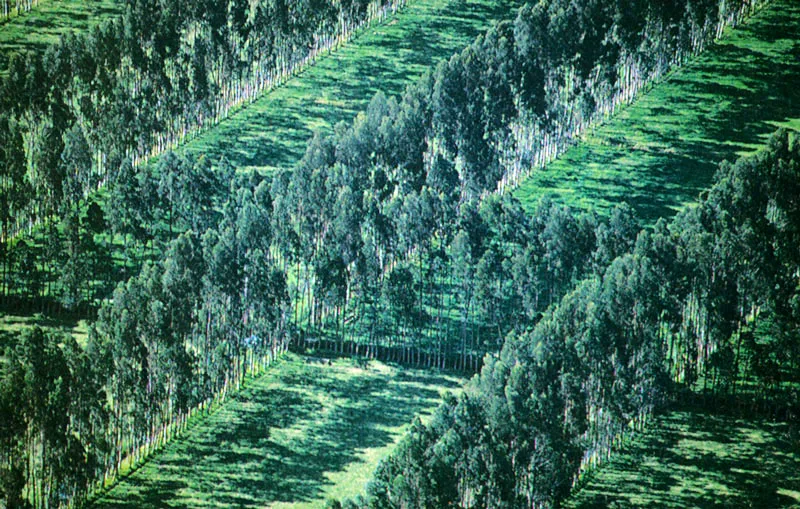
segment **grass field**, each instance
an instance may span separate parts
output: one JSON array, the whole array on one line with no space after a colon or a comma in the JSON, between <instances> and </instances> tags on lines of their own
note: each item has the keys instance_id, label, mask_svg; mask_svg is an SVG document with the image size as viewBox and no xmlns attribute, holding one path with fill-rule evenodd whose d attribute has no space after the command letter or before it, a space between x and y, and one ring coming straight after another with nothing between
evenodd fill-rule
<instances>
[{"instance_id":1,"label":"grass field","mask_svg":"<svg viewBox=\"0 0 800 509\"><path fill-rule=\"evenodd\" d=\"M400 94L408 83L441 60L447 58L469 44L495 20L504 19L513 15L513 9L521 4L521 0L410 0L409 4L392 19L366 30L342 48L316 63L281 87L265 95L189 143L186 149L194 153L207 153L214 161L224 156L239 169L257 168L266 170L291 167L303 156L308 141L316 130L328 134L338 121L351 121L358 112L363 111L374 94L380 89L389 96Z\"/></svg>"},{"instance_id":2,"label":"grass field","mask_svg":"<svg viewBox=\"0 0 800 509\"><path fill-rule=\"evenodd\" d=\"M82 31L112 16L121 14L122 3L115 0L40 0L40 4L30 12L14 17L7 21L0 23L0 73L6 72L8 62L12 54L33 51L45 52L46 47L56 42L64 34L72 30Z\"/></svg>"},{"instance_id":3,"label":"grass field","mask_svg":"<svg viewBox=\"0 0 800 509\"><path fill-rule=\"evenodd\" d=\"M40 314L30 315L20 315L0 313L0 357L2 357L5 348L14 346L17 341L17 335L25 329L32 328L37 326L43 329L62 332L74 336L80 345L85 345L88 333L87 324L85 320L74 318L55 318L44 316Z\"/></svg>"},{"instance_id":4,"label":"grass field","mask_svg":"<svg viewBox=\"0 0 800 509\"><path fill-rule=\"evenodd\" d=\"M745 419L719 412L709 413L695 408L674 411L660 417L654 425L613 457L611 461L593 474L582 488L569 499L565 506L575 509L645 507L671 508L752 507L763 508L800 507L800 443L796 424L776 423L750 416Z\"/></svg>"},{"instance_id":5,"label":"grass field","mask_svg":"<svg viewBox=\"0 0 800 509\"><path fill-rule=\"evenodd\" d=\"M362 492L376 465L393 447L416 415L430 413L440 402L443 391L459 389L464 380L456 376L431 371L400 368L375 361L370 362L367 369L361 369L350 359L336 359L331 366L316 359L309 361L290 353L263 376L252 381L214 414L192 427L185 437L172 442L112 489L94 506L107 508L188 507L261 507L286 508L322 507L327 498L353 496Z\"/></svg>"},{"instance_id":6,"label":"grass field","mask_svg":"<svg viewBox=\"0 0 800 509\"><path fill-rule=\"evenodd\" d=\"M517 197L530 208L544 195L552 195L556 200L585 209L606 210L618 202L626 201L632 205L645 223L650 223L695 200L699 192L710 186L718 162L755 150L779 126L800 128L800 3L792 0L778 0L738 28L727 32L722 40L693 62L672 75L583 139L544 170L536 172L515 191Z\"/></svg>"}]
</instances>

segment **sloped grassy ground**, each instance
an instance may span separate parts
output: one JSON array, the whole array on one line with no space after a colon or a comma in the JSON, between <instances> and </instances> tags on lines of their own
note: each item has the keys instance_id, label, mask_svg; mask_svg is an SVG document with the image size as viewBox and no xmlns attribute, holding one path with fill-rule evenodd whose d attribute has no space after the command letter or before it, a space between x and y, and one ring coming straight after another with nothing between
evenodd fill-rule
<instances>
[{"instance_id":1,"label":"sloped grassy ground","mask_svg":"<svg viewBox=\"0 0 800 509\"><path fill-rule=\"evenodd\" d=\"M707 410L697 407L687 407L668 412L614 456L610 462L591 475L583 487L573 495L565 507L586 509L606 507L697 508L745 507L763 508L800 507L800 435L797 422L777 422L750 415L741 415L718 408Z\"/></svg>"},{"instance_id":2,"label":"sloped grassy ground","mask_svg":"<svg viewBox=\"0 0 800 509\"><path fill-rule=\"evenodd\" d=\"M660 217L674 214L677 209L695 201L700 192L710 186L718 164L755 150L780 126L800 129L800 3L793 0L776 0L743 24L725 33L722 39L694 61L677 71L590 133L544 170L538 170L515 191L515 195L531 210L545 194L571 206L605 212L619 202L628 201L645 224L652 224Z\"/></svg>"},{"instance_id":3,"label":"sloped grassy ground","mask_svg":"<svg viewBox=\"0 0 800 509\"><path fill-rule=\"evenodd\" d=\"M409 0L408 5L392 18L363 32L343 47L322 59L280 87L241 109L224 121L187 144L186 150L199 155L204 153L214 161L224 156L238 169L274 170L291 168L302 156L315 130L328 135L339 121L351 122L359 111L364 111L371 98L379 90L390 96L400 95L407 85L437 63L464 48L495 21L511 17L522 0Z\"/></svg>"},{"instance_id":4,"label":"sloped grassy ground","mask_svg":"<svg viewBox=\"0 0 800 509\"><path fill-rule=\"evenodd\" d=\"M288 354L264 375L251 381L212 415L193 425L184 437L172 442L111 489L94 507L111 508L190 507L257 507L290 508L323 507L327 498L351 497L362 492L379 461L391 451L416 415L427 416L437 407L445 391L459 391L464 379L459 376L434 371L403 368L371 360L366 368L347 358L333 359L332 366L320 359Z\"/></svg>"},{"instance_id":5,"label":"sloped grassy ground","mask_svg":"<svg viewBox=\"0 0 800 509\"><path fill-rule=\"evenodd\" d=\"M7 72L8 61L13 53L25 53L30 51L43 52L48 46L57 42L61 36L71 31L84 31L108 18L122 14L122 2L115 0L40 0L39 4L30 11L0 23L0 74Z\"/></svg>"}]
</instances>

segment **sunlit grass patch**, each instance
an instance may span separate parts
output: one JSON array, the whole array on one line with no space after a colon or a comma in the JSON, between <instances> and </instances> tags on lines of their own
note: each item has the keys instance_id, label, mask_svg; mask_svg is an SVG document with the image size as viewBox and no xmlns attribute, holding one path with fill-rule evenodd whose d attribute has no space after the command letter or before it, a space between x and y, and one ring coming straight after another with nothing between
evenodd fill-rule
<instances>
[{"instance_id":1,"label":"sunlit grass patch","mask_svg":"<svg viewBox=\"0 0 800 509\"><path fill-rule=\"evenodd\" d=\"M645 223L650 224L696 200L700 192L710 186L718 164L758 149L778 127L800 128L800 88L796 79L800 72L800 5L789 0L777 0L736 29L728 31L720 42L714 45L698 58L651 89L608 121L587 133L580 142L544 170L534 172L514 193L532 210L538 200L545 195L572 206L605 212L621 201L631 204Z\"/></svg>"},{"instance_id":2,"label":"sunlit grass patch","mask_svg":"<svg viewBox=\"0 0 800 509\"><path fill-rule=\"evenodd\" d=\"M798 432L790 423L771 422L757 417L746 418L693 408L670 412L659 417L653 425L614 456L611 461L591 474L579 491L570 498L565 506L575 508L610 507L771 507L790 507L797 503L796 495L800 492L800 442L791 437Z\"/></svg>"},{"instance_id":3,"label":"sunlit grass patch","mask_svg":"<svg viewBox=\"0 0 800 509\"><path fill-rule=\"evenodd\" d=\"M186 150L198 154L205 153L215 161L224 156L239 170L256 169L266 171L291 168L303 155L308 142L316 130L328 135L339 121L350 122L379 90L390 96L398 96L407 85L441 60L446 59L469 44L494 21L509 18L522 2L518 0L412 0L393 19L365 30L345 46L322 58L286 83L238 111L215 127L203 133L188 144Z\"/></svg>"},{"instance_id":4,"label":"sunlit grass patch","mask_svg":"<svg viewBox=\"0 0 800 509\"><path fill-rule=\"evenodd\" d=\"M186 507L321 507L327 498L353 496L362 491L380 459L390 452L416 415L432 413L445 391L458 391L463 381L459 376L433 371L406 369L372 360L365 370L348 358L332 359L331 365L322 360L289 354L262 377L249 381L244 389L182 438L171 443L117 485L97 503L98 507L162 507L166 505Z\"/></svg>"}]
</instances>

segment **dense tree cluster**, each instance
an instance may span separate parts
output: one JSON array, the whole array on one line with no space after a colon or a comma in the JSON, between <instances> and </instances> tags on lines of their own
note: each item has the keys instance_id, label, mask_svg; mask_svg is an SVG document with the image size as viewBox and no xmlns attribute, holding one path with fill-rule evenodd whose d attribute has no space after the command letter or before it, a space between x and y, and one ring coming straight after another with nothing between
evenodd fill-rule
<instances>
[{"instance_id":1,"label":"dense tree cluster","mask_svg":"<svg viewBox=\"0 0 800 509\"><path fill-rule=\"evenodd\" d=\"M345 38L361 24L398 7L403 2L234 2L207 4L129 0L122 19L109 21L84 36L70 35L41 55L14 58L1 82L0 150L0 259L3 293L19 298L54 296L70 309L103 294L84 284L78 266L67 279L54 276L52 268L89 246L81 247L81 217L91 209L87 195L105 181L111 190L132 184L124 169L183 140L196 127L216 121L234 105L251 98L315 56ZM689 0L671 3L592 2L582 5L561 1L543 2L520 9L515 19L498 25L410 89L399 101L378 100L359 125L317 144L335 155L306 161L309 171L322 171L315 185L324 187L335 164L359 180L374 172L380 179L366 187L368 196L351 195L353 200L378 199L376 210L387 210L386 202L413 190L419 206L427 206L425 195L445 198L445 216L484 193L517 182L524 173L553 157L590 123L607 114L669 68L699 50L725 27L750 12L759 1ZM407 225L422 234L426 225ZM95 253L98 260L107 259L109 253Z\"/></svg>"},{"instance_id":2,"label":"dense tree cluster","mask_svg":"<svg viewBox=\"0 0 800 509\"><path fill-rule=\"evenodd\" d=\"M218 223L221 208L228 198L233 170L224 160L213 166L204 156L196 160L167 152L154 163L134 167L126 161L118 168L116 183L102 195L95 195L87 199L75 198L74 204L63 210L63 215L37 227L32 235L18 237L11 242L12 249L5 253L3 277L0 281L0 293L7 306L38 311L69 310L85 312L95 303L109 297L116 283L138 272L146 259L157 259L165 245L178 234L190 230L201 232Z\"/></svg>"},{"instance_id":3,"label":"dense tree cluster","mask_svg":"<svg viewBox=\"0 0 800 509\"><path fill-rule=\"evenodd\" d=\"M39 0L14 0L13 2L10 0L2 0L2 18L9 19L13 14L20 15L31 11L34 7L38 5Z\"/></svg>"},{"instance_id":4,"label":"dense tree cluster","mask_svg":"<svg viewBox=\"0 0 800 509\"><path fill-rule=\"evenodd\" d=\"M400 341L400 357L442 365L459 349L462 358L449 365L474 368L490 344L484 325L495 325L495 347L516 322L503 314L515 297L528 298L530 314L540 312L570 286L596 247L592 221L569 219L578 223L556 225L560 219L544 214L532 228L532 238L526 238L515 209L493 211L483 197L519 177L519 170L554 156L583 128L632 96L639 88L702 47L725 26L752 11L755 2L686 1L663 4L595 2L584 5L555 0L521 8L513 20L500 23L393 99L378 93L351 126L339 125L332 136L314 138L298 167L274 179L276 238L284 258L294 261L302 289L292 292L296 308L305 311L310 326L333 324L341 343L358 330L367 330L366 353L381 351L375 340ZM616 240L604 225L603 242ZM517 251L528 250L528 268ZM514 272L517 290L508 288ZM458 337L458 346L446 345Z\"/></svg>"},{"instance_id":5,"label":"dense tree cluster","mask_svg":"<svg viewBox=\"0 0 800 509\"><path fill-rule=\"evenodd\" d=\"M800 382L800 343L797 332L800 321L800 203L800 139L781 131L771 139L768 149L754 157L721 166L714 185L700 204L639 234L634 247L614 259L603 272L582 282L530 329L509 335L498 355L487 355L482 369L459 398L448 398L427 426L416 422L395 453L379 467L365 497L349 503L362 507L552 507L566 495L581 470L600 460L627 429L639 427L668 390L668 379L692 387L701 376L705 387L728 396L737 390L737 378L745 376L756 382L765 401L774 401L784 382ZM783 392L798 409L800 394Z\"/></svg>"},{"instance_id":6,"label":"dense tree cluster","mask_svg":"<svg viewBox=\"0 0 800 509\"><path fill-rule=\"evenodd\" d=\"M291 342L414 363L477 370L485 353L502 349L465 397L448 403L431 428L418 427L401 452L385 465L369 495L375 504L496 506L520 502L546 504L566 491L581 462L606 452L615 435L630 421L642 422L659 395L659 378L664 372L692 384L699 371L719 365L725 331L715 317L725 309L712 289L726 281L717 270L690 272L694 280L662 297L676 300L673 308L658 307L643 294L672 277L656 255L686 262L684 246L672 243L684 230L660 224L654 233L641 235L632 255L637 224L625 206L603 220L544 201L530 218L512 198L490 195L524 168L552 157L575 134L751 10L753 2L692 1L576 4L557 0L521 9L513 21L502 23L394 99L378 94L350 126L339 124L332 136L314 138L298 167L267 182L257 177L235 177L229 166L165 154L152 165L132 164L187 134L185 128L221 116L229 105L348 31L377 8L337 1L334 7L287 3L160 4L132 1L123 20L98 28L88 38L72 37L40 58L14 62L3 87L24 93L4 94L0 132L3 142L2 206L4 287L33 296L57 295L67 307L92 297L90 277L109 263L102 232L109 228L127 244L132 275L103 306L83 351L68 340L34 330L17 343L3 368L0 408L15 408L14 394L23 387L49 410L62 409L56 422L37 408L18 412L1 429L2 497L51 507L81 498L98 481L158 446L181 426L190 410L202 408ZM105 211L85 196L103 180L110 184ZM776 223L791 225L790 206L767 200ZM29 243L11 234L38 221L41 239ZM44 352L60 370L41 369L26 348ZM668 371L662 364L663 344L670 344ZM79 263L95 251L96 268ZM776 311L770 327L786 327ZM714 384L731 378L720 371ZM480 435L486 447L470 445Z\"/></svg>"},{"instance_id":7,"label":"dense tree cluster","mask_svg":"<svg viewBox=\"0 0 800 509\"><path fill-rule=\"evenodd\" d=\"M159 263L146 262L138 275L119 285L90 330L88 344L81 349L73 338L34 330L24 333L14 348L7 351L0 386L0 407L5 417L0 432L0 496L9 506L22 507L27 500L35 507L48 507L79 500L101 481L118 472L124 460L136 462L184 426L189 412L207 408L214 398L224 397L227 390L240 384L246 371L255 373L286 347L285 333L288 298L285 275L275 267L269 248L269 219L270 201L267 182L257 179L235 179L219 225L200 235L190 229L170 243Z\"/></svg>"},{"instance_id":8,"label":"dense tree cluster","mask_svg":"<svg viewBox=\"0 0 800 509\"><path fill-rule=\"evenodd\" d=\"M0 223L3 252L14 251L9 239L55 216L63 217L101 183L115 184L122 161L130 160L134 166L183 140L194 131L219 120L233 107L253 98L319 55L345 40L363 24L383 17L403 4L403 0L311 0L287 2L283 0L202 2L175 0L125 0L123 17L102 23L84 34L70 33L43 53L13 54L6 74L0 80L0 172Z\"/></svg>"}]
</instances>

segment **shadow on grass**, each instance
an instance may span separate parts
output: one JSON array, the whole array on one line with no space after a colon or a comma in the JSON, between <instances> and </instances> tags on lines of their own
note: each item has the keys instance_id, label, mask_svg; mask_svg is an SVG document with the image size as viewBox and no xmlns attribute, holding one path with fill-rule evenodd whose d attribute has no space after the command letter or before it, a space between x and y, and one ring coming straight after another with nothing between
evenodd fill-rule
<instances>
[{"instance_id":1,"label":"shadow on grass","mask_svg":"<svg viewBox=\"0 0 800 509\"><path fill-rule=\"evenodd\" d=\"M439 391L431 386L448 387L456 385L451 378L436 374L412 373L384 368L356 369L349 360L339 359L333 366L310 364L295 360L278 365L279 377L268 375L256 380L187 437L175 442L118 485L95 505L102 507L130 508L175 506L212 507L262 507L281 502L307 502L323 497L323 490L331 484L328 474L342 471L363 459L359 456L367 450L386 446L397 439L393 430L410 422L420 411L434 407L439 400Z\"/></svg>"},{"instance_id":2,"label":"shadow on grass","mask_svg":"<svg viewBox=\"0 0 800 509\"><path fill-rule=\"evenodd\" d=\"M535 172L519 189L518 197L532 207L540 196L553 193L559 199L579 207L607 210L617 203L626 201L635 208L643 223L652 223L660 217L671 215L686 203L695 201L699 193L711 185L718 164L724 160L733 160L763 144L778 125L800 117L800 3L779 0L766 7L746 24L726 34L723 40L709 48L706 53L627 107L544 171Z\"/></svg>"},{"instance_id":3,"label":"shadow on grass","mask_svg":"<svg viewBox=\"0 0 800 509\"><path fill-rule=\"evenodd\" d=\"M514 0L495 2L483 0L440 0L427 4L415 4L404 9L395 20L371 28L361 33L344 48L318 62L276 90L267 94L226 121L203 134L188 146L188 151L207 154L214 161L224 156L236 167L248 167L289 169L300 160L315 130L328 135L339 121L350 123L359 111L363 111L376 92L381 89L388 96L396 96L402 93L406 85L441 60L460 50L488 28L491 20L507 18L521 2Z\"/></svg>"},{"instance_id":4,"label":"shadow on grass","mask_svg":"<svg viewBox=\"0 0 800 509\"><path fill-rule=\"evenodd\" d=\"M608 463L592 474L565 506L578 508L627 507L712 508L725 507L790 507L800 502L790 494L800 493L800 443L793 437L790 423L772 421L758 417L738 417L728 412L718 413L716 407L703 407L692 404L682 406L658 418L648 431L634 439Z\"/></svg>"},{"instance_id":5,"label":"shadow on grass","mask_svg":"<svg viewBox=\"0 0 800 509\"><path fill-rule=\"evenodd\" d=\"M24 54L30 52L44 53L48 46L58 41L59 37L69 32L79 32L87 30L90 26L122 14L122 2L107 0L87 2L82 0L61 0L42 3L34 7L32 11L0 23L0 74L5 73L12 53Z\"/></svg>"}]
</instances>

